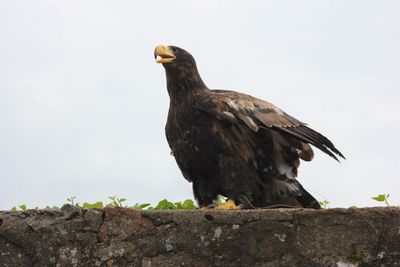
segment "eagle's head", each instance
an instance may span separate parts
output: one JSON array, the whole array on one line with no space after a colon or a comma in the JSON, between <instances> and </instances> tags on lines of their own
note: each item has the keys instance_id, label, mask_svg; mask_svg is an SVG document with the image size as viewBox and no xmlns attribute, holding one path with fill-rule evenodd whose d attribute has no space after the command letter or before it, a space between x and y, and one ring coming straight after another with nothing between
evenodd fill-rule
<instances>
[{"instance_id":1,"label":"eagle's head","mask_svg":"<svg viewBox=\"0 0 400 267\"><path fill-rule=\"evenodd\" d=\"M157 63L162 63L165 68L171 68L178 67L183 64L195 64L195 61L192 55L183 49L175 46L158 45L155 49L154 52L154 56L156 60Z\"/></svg>"},{"instance_id":2,"label":"eagle's head","mask_svg":"<svg viewBox=\"0 0 400 267\"><path fill-rule=\"evenodd\" d=\"M158 45L155 49L154 54L157 63L162 63L163 66L166 72L167 84L167 88L171 96L182 95L183 92L192 92L198 89L206 89L207 87L202 80L198 71L195 60L192 55L183 49L175 46Z\"/></svg>"}]
</instances>

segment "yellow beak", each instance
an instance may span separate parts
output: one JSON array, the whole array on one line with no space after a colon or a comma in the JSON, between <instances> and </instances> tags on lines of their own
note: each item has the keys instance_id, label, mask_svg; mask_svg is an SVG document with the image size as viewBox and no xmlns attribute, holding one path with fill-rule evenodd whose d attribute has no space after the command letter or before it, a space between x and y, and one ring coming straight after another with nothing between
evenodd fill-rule
<instances>
[{"instance_id":1,"label":"yellow beak","mask_svg":"<svg viewBox=\"0 0 400 267\"><path fill-rule=\"evenodd\" d=\"M174 60L176 57L173 52L171 48L167 46L163 45L159 45L155 48L154 55L155 59L157 59L156 62L159 63L168 63ZM160 57L158 60L157 57Z\"/></svg>"}]
</instances>

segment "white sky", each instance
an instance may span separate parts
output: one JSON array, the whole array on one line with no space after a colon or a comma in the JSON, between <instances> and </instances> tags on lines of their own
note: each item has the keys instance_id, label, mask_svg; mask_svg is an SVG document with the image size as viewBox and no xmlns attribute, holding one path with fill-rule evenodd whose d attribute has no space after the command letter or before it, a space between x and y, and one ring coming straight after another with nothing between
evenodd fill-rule
<instances>
[{"instance_id":1,"label":"white sky","mask_svg":"<svg viewBox=\"0 0 400 267\"><path fill-rule=\"evenodd\" d=\"M252 1L172 1L22 1L2 0L0 7L0 210L24 203L29 207L63 204L69 196L76 195L78 202L107 201L107 196L114 195L127 198L129 204L148 202L154 203L164 198L176 201L192 197L191 185L184 180L171 155L163 132L169 103L162 66L154 63L153 48L160 43L177 45L191 52L195 57L204 80L210 88L235 89L272 102L328 137L349 159L340 164L318 151L314 162L302 164L299 173L300 182L319 199L325 198L331 202L331 207L366 206L380 205L369 198L380 193L390 193L390 203L400 205L399 153L400 143L400 1Z\"/></svg>"}]
</instances>

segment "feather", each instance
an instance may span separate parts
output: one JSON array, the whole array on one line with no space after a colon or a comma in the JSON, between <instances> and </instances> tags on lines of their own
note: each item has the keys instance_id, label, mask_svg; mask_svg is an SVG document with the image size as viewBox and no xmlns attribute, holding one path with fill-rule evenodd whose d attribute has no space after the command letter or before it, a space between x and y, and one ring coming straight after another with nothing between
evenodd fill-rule
<instances>
[{"instance_id":1,"label":"feather","mask_svg":"<svg viewBox=\"0 0 400 267\"><path fill-rule=\"evenodd\" d=\"M300 150L298 150L299 157L303 160L306 161L311 161L313 159L314 155L314 153L310 145L307 144L303 142L300 142L302 146L302 149Z\"/></svg>"},{"instance_id":2,"label":"feather","mask_svg":"<svg viewBox=\"0 0 400 267\"><path fill-rule=\"evenodd\" d=\"M225 118L234 123L237 123L238 122L236 117L235 116L235 115L230 112L226 111L225 111L221 113L221 115L224 119Z\"/></svg>"},{"instance_id":3,"label":"feather","mask_svg":"<svg viewBox=\"0 0 400 267\"><path fill-rule=\"evenodd\" d=\"M257 132L259 127L257 125L249 116L244 115L240 113L238 115L241 120L249 127L252 131Z\"/></svg>"},{"instance_id":4,"label":"feather","mask_svg":"<svg viewBox=\"0 0 400 267\"><path fill-rule=\"evenodd\" d=\"M311 136L305 131L302 128L298 127L286 127L275 126L275 128L290 135L294 136L298 138L302 141L313 145L333 158L337 161L339 162L339 159L335 156L334 152L335 153L343 158L345 157L332 145L331 144L328 139L327 139L321 135L322 138L316 139L315 137Z\"/></svg>"}]
</instances>

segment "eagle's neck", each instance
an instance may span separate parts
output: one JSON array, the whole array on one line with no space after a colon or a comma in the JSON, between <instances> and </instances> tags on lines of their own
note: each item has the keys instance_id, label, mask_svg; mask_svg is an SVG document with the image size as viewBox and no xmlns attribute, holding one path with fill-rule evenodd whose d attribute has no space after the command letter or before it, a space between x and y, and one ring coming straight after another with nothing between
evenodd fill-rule
<instances>
[{"instance_id":1,"label":"eagle's neck","mask_svg":"<svg viewBox=\"0 0 400 267\"><path fill-rule=\"evenodd\" d=\"M191 96L197 92L203 90L208 90L199 73L195 64L180 64L179 66L172 68L166 67L167 88L171 101L179 99L183 97Z\"/></svg>"}]
</instances>

